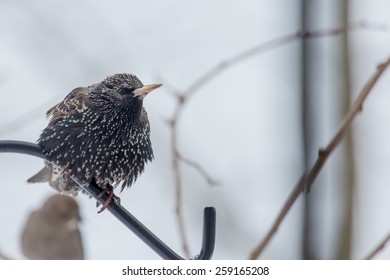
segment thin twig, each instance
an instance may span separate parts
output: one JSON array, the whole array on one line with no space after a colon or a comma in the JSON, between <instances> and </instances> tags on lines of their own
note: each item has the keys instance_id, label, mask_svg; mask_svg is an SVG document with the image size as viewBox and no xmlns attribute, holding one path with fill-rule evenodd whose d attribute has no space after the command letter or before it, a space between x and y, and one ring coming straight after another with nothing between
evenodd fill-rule
<instances>
[{"instance_id":1,"label":"thin twig","mask_svg":"<svg viewBox=\"0 0 390 280\"><path fill-rule=\"evenodd\" d=\"M329 36L335 36L347 31L361 29L388 30L382 25L369 23L361 21L355 23L351 23L347 25L330 29L324 29L309 31L300 31L268 41L246 50L223 61L217 64L209 70L205 72L198 78L184 91L180 91L169 83L163 83L169 85L168 90L177 101L175 110L171 121L169 121L171 130L171 141L172 163L174 178L176 213L180 236L183 250L186 255L190 255L188 248L187 238L185 233L184 220L182 213L182 201L181 197L182 181L179 166L179 162L183 162L188 164L195 168L206 180L209 184L216 181L209 176L200 164L194 163L194 161L182 156L179 150L178 143L178 124L181 120L182 113L190 98L204 86L226 70L231 67L245 60L267 51L272 50L304 38L308 39Z\"/></svg>"},{"instance_id":2,"label":"thin twig","mask_svg":"<svg viewBox=\"0 0 390 280\"><path fill-rule=\"evenodd\" d=\"M302 192L302 191L309 190L312 184L326 162L330 155L343 139L349 130L354 119L358 113L362 110L364 101L367 97L378 80L382 75L390 63L390 57L388 60L378 66L376 71L363 88L362 90L349 111L341 123L340 127L326 148L319 151L318 157L314 164L309 170L304 172L297 184L295 186L292 192L283 206L281 211L263 240L257 245L250 255L250 259L257 259L264 250L278 229L278 228L297 199Z\"/></svg>"},{"instance_id":3,"label":"thin twig","mask_svg":"<svg viewBox=\"0 0 390 280\"><path fill-rule=\"evenodd\" d=\"M0 134L2 138L6 135L14 133L23 128L27 126L31 125L32 120L39 119L37 118L42 116L42 112L45 112L45 109L49 108L49 106L52 106L55 101L58 101L58 95L47 102L38 105L18 116L18 118L12 121L8 122L4 124L0 124Z\"/></svg>"},{"instance_id":4,"label":"thin twig","mask_svg":"<svg viewBox=\"0 0 390 280\"><path fill-rule=\"evenodd\" d=\"M305 38L310 39L314 39L319 37L336 36L348 31L352 31L360 29L367 29L383 31L387 30L387 27L381 24L375 24L364 21L358 21L360 22L350 23L344 26L337 27L332 29L324 29L309 31L299 31L295 33L276 38L246 50L232 57L221 62L207 71L192 83L183 94L188 98L196 93L199 89L205 85L228 68L261 53L274 49Z\"/></svg>"},{"instance_id":5,"label":"thin twig","mask_svg":"<svg viewBox=\"0 0 390 280\"><path fill-rule=\"evenodd\" d=\"M180 169L179 164L178 153L177 146L178 148L177 139L178 139L177 134L177 123L176 121L181 112L182 108L181 106L177 106L174 116L174 119L170 122L171 126L171 141L172 161L172 165L174 177L175 197L175 211L177 219L179 231L182 247L184 253L187 258L190 256L190 251L189 249L187 236L185 230L184 220L182 212L182 203L181 197L182 187L182 181Z\"/></svg>"},{"instance_id":6,"label":"thin twig","mask_svg":"<svg viewBox=\"0 0 390 280\"><path fill-rule=\"evenodd\" d=\"M179 160L195 169L196 170L201 174L208 183L211 186L215 186L221 184L218 182L210 176L206 170L198 163L194 161L187 158L180 154L178 154Z\"/></svg>"},{"instance_id":7,"label":"thin twig","mask_svg":"<svg viewBox=\"0 0 390 280\"><path fill-rule=\"evenodd\" d=\"M387 243L390 239L390 234L388 234L386 238L379 244L375 247L371 253L364 259L369 260L370 260L374 258L381 250L383 250Z\"/></svg>"}]
</instances>

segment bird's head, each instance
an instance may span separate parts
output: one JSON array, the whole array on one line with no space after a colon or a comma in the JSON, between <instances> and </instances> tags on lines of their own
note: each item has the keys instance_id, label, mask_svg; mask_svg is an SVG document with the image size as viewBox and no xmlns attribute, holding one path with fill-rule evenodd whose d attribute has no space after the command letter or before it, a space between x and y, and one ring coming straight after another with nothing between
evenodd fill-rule
<instances>
[{"instance_id":1,"label":"bird's head","mask_svg":"<svg viewBox=\"0 0 390 280\"><path fill-rule=\"evenodd\" d=\"M143 99L147 94L161 86L163 84L157 84L143 85L142 82L134 75L125 73L123 74L117 74L109 76L104 80L102 81L102 85L109 90L110 93L115 96L119 100L132 103L133 102L142 102Z\"/></svg>"},{"instance_id":2,"label":"bird's head","mask_svg":"<svg viewBox=\"0 0 390 280\"><path fill-rule=\"evenodd\" d=\"M66 195L60 194L55 194L48 199L44 204L42 208L43 213L47 216L47 219L52 219L58 222L64 222L72 220L77 223L79 220L79 207L76 201L71 197Z\"/></svg>"},{"instance_id":3,"label":"bird's head","mask_svg":"<svg viewBox=\"0 0 390 280\"><path fill-rule=\"evenodd\" d=\"M100 83L90 86L90 92L89 96L92 106L96 107L96 112L100 112L101 114L105 114L110 118L114 117L122 119L127 123L133 123L139 121L144 113L143 104L143 100L146 95L162 85L160 84L143 85L142 83L135 75L123 73L124 74L117 74L109 76Z\"/></svg>"}]
</instances>

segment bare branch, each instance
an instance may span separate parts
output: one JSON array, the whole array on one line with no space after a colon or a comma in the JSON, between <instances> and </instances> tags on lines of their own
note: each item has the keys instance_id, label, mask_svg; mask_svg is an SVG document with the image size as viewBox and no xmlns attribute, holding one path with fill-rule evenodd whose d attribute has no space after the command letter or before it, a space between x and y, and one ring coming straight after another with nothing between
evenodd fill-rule
<instances>
[{"instance_id":1,"label":"bare branch","mask_svg":"<svg viewBox=\"0 0 390 280\"><path fill-rule=\"evenodd\" d=\"M175 199L176 203L175 207L175 211L177 218L178 225L179 231L182 247L182 249L187 259L188 258L190 257L190 252L189 248L187 235L185 230L185 226L182 208L181 200L182 194L181 196L182 191L181 184L181 178L180 174L179 163L176 159L172 161L173 167L173 172L175 175Z\"/></svg>"},{"instance_id":2,"label":"bare branch","mask_svg":"<svg viewBox=\"0 0 390 280\"><path fill-rule=\"evenodd\" d=\"M383 250L387 243L390 239L390 234L388 234L386 238L379 244L375 247L371 253L364 259L369 260L370 260L374 258L381 250Z\"/></svg>"},{"instance_id":3,"label":"bare branch","mask_svg":"<svg viewBox=\"0 0 390 280\"><path fill-rule=\"evenodd\" d=\"M330 29L324 29L309 31L299 31L295 33L286 35L266 42L246 50L221 62L207 71L192 83L184 93L188 98L193 95L201 88L225 70L230 67L254 56L277 48L302 39L314 39L319 37L336 36L348 31L352 31L360 29L366 29L382 31L387 31L386 25L369 23L364 21L358 21L360 22L350 23L346 25Z\"/></svg>"},{"instance_id":4,"label":"bare branch","mask_svg":"<svg viewBox=\"0 0 390 280\"><path fill-rule=\"evenodd\" d=\"M58 96L57 98L53 98L48 102L46 102L42 104L40 104L25 112L16 119L7 123L0 125L0 134L2 137L5 135L9 134L14 133L29 125L31 125L31 121L37 119L43 115L44 115L45 109L46 109L50 106L56 101L58 101Z\"/></svg>"},{"instance_id":5,"label":"bare branch","mask_svg":"<svg viewBox=\"0 0 390 280\"><path fill-rule=\"evenodd\" d=\"M259 243L250 255L250 259L257 259L266 247L296 200L299 196L301 192L310 190L312 184L326 162L330 155L343 139L349 130L353 121L357 114L361 111L365 100L378 80L382 75L390 63L390 56L386 61L378 66L376 71L363 88L349 111L341 123L340 127L326 148L319 151L318 157L313 166L303 174L285 203L281 211L263 240Z\"/></svg>"},{"instance_id":6,"label":"bare branch","mask_svg":"<svg viewBox=\"0 0 390 280\"><path fill-rule=\"evenodd\" d=\"M187 236L185 230L184 220L182 212L182 202L181 198L182 186L182 182L181 173L179 167L178 153L177 134L177 121L181 113L183 107L178 103L173 119L170 123L171 127L171 139L172 165L174 177L175 201L175 211L177 219L180 237L183 251L188 259L190 255Z\"/></svg>"},{"instance_id":7,"label":"bare branch","mask_svg":"<svg viewBox=\"0 0 390 280\"><path fill-rule=\"evenodd\" d=\"M205 179L208 183L210 186L214 186L219 185L219 182L218 182L210 176L206 170L198 163L185 157L180 154L177 154L179 160L185 163L193 168L199 172Z\"/></svg>"}]
</instances>

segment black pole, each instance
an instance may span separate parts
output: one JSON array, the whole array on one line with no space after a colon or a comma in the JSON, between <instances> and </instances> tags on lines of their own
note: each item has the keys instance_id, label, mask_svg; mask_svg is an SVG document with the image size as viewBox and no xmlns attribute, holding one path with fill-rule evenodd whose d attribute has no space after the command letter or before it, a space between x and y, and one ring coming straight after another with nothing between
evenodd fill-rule
<instances>
[{"instance_id":1,"label":"black pole","mask_svg":"<svg viewBox=\"0 0 390 280\"><path fill-rule=\"evenodd\" d=\"M165 244L121 205L117 205L112 199L107 208L112 214L162 258L165 259L178 260L182 260L183 258L177 254ZM203 235L202 246L199 255L197 255L192 259L202 260L211 259L214 249L215 243L216 221L216 212L214 207L206 207L204 210ZM45 157L42 152L42 149L39 145L22 141L4 140L0 140L0 153L18 153L25 154L45 159ZM101 190L96 184L90 184L87 186L83 186L76 178L72 178L77 183L88 193L103 204L106 200L109 194L106 194L98 198L98 196L101 192Z\"/></svg>"}]
</instances>

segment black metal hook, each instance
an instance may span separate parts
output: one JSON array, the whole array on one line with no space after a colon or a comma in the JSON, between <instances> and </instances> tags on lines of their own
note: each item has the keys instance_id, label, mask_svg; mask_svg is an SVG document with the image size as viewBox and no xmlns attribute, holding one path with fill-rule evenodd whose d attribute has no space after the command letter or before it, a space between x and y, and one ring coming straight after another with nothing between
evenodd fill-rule
<instances>
[{"instance_id":1,"label":"black metal hook","mask_svg":"<svg viewBox=\"0 0 390 280\"><path fill-rule=\"evenodd\" d=\"M106 209L110 212L129 229L161 257L164 259L179 260L183 259L165 244L130 213L120 205L118 205L113 201L111 201ZM203 226L203 232L201 252L192 259L203 260L211 259L214 249L215 243L216 221L216 212L214 207L207 207L204 209ZM25 154L45 159L45 157L42 153L42 149L39 145L28 142L8 140L0 140L0 153L18 153ZM87 187L79 185L87 192L101 203L105 202L108 195L106 194L99 198L97 197L101 191L98 186L91 184ZM77 182L77 179L71 178Z\"/></svg>"}]
</instances>

